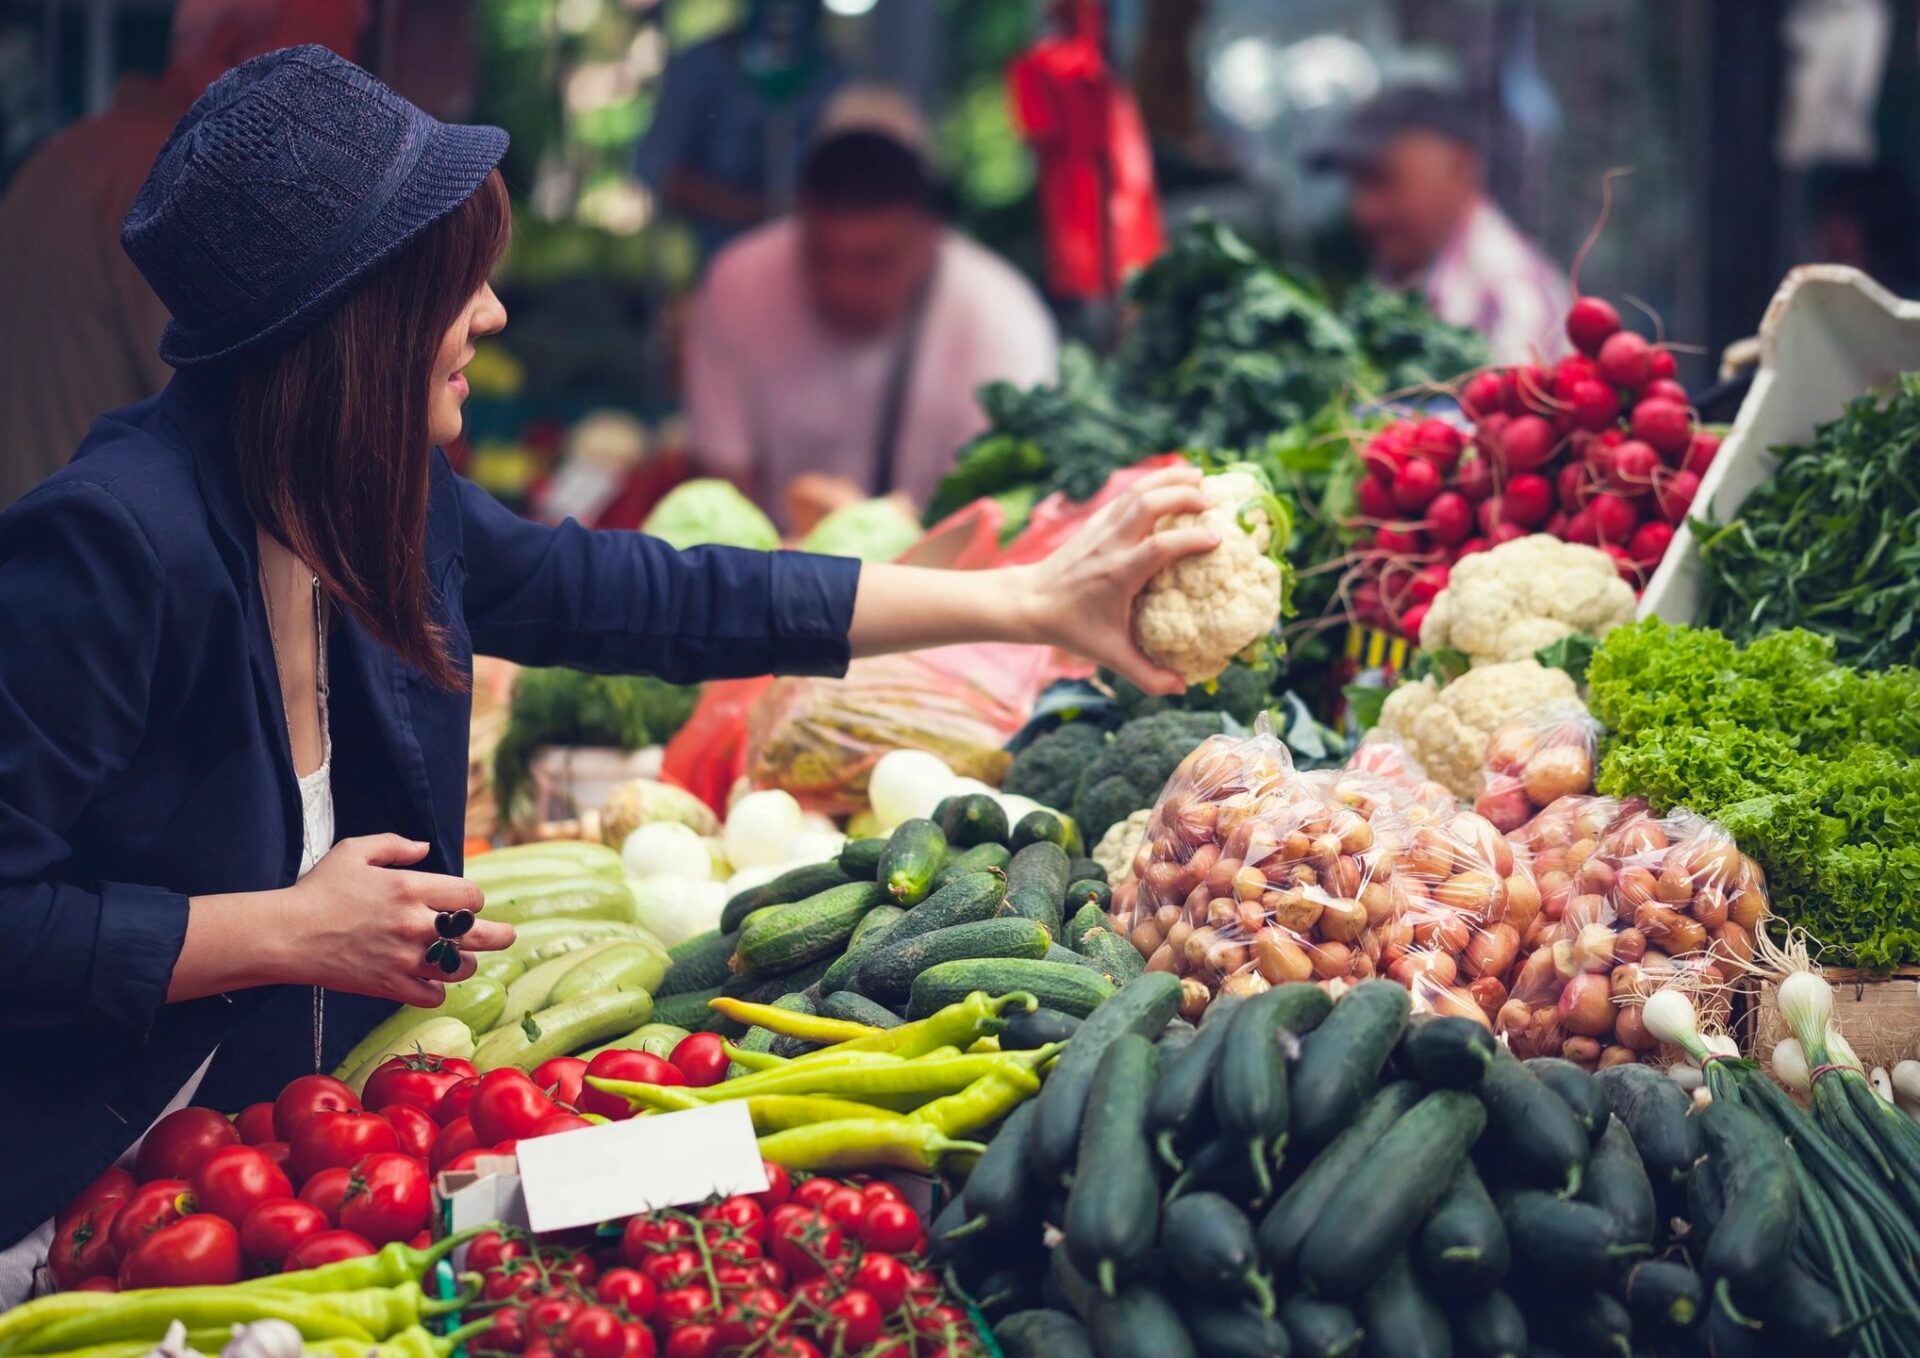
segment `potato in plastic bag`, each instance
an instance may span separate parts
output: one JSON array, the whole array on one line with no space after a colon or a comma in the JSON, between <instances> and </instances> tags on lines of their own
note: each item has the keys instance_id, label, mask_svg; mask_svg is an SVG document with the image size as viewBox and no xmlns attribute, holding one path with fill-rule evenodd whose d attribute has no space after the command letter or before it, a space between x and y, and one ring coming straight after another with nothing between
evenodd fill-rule
<instances>
[{"instance_id":1,"label":"potato in plastic bag","mask_svg":"<svg viewBox=\"0 0 1920 1358\"><path fill-rule=\"evenodd\" d=\"M1592 796L1600 723L1590 715L1583 703L1571 700L1536 707L1498 728L1489 741L1482 771L1482 785L1473 808L1503 833L1513 832L1550 804L1564 796Z\"/></svg>"}]
</instances>

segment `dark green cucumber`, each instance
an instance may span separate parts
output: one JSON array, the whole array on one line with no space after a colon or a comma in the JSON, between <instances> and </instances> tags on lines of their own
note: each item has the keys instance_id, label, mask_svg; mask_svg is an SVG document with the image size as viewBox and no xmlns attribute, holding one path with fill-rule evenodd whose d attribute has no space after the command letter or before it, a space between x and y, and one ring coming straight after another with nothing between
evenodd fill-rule
<instances>
[{"instance_id":1,"label":"dark green cucumber","mask_svg":"<svg viewBox=\"0 0 1920 1358\"><path fill-rule=\"evenodd\" d=\"M1111 908L1111 889L1105 881L1091 879L1071 879L1065 897L1066 908L1078 910L1086 905L1095 905L1103 912Z\"/></svg>"},{"instance_id":2,"label":"dark green cucumber","mask_svg":"<svg viewBox=\"0 0 1920 1358\"><path fill-rule=\"evenodd\" d=\"M1790 1351L1797 1358L1824 1358L1846 1352L1851 1345L1851 1337L1858 1326L1834 1291L1819 1282L1792 1261L1767 1284L1763 1308L1765 1332L1784 1340L1783 1351Z\"/></svg>"},{"instance_id":3,"label":"dark green cucumber","mask_svg":"<svg viewBox=\"0 0 1920 1358\"><path fill-rule=\"evenodd\" d=\"M1035 1182L1049 1186L1056 1184L1072 1163L1094 1071L1109 1047L1123 1034L1134 1033L1150 1039L1158 1035L1175 1012L1180 998L1180 981L1168 972L1149 973L1130 983L1087 1018L1048 1075L1035 1102L1038 1112L1028 1143L1029 1163Z\"/></svg>"},{"instance_id":4,"label":"dark green cucumber","mask_svg":"<svg viewBox=\"0 0 1920 1358\"><path fill-rule=\"evenodd\" d=\"M1203 1192L1179 1197L1165 1207L1160 1224L1161 1245L1175 1274L1198 1296L1218 1301L1252 1301L1263 1315L1271 1315L1274 1307L1273 1287L1260 1272L1259 1251L1252 1226L1240 1208L1222 1194Z\"/></svg>"},{"instance_id":5,"label":"dark green cucumber","mask_svg":"<svg viewBox=\"0 0 1920 1358\"><path fill-rule=\"evenodd\" d=\"M889 945L895 946L935 931L993 918L1006 893L1007 883L1004 875L993 871L980 871L951 876L920 904L909 911L904 922L888 934Z\"/></svg>"},{"instance_id":6,"label":"dark green cucumber","mask_svg":"<svg viewBox=\"0 0 1920 1358\"><path fill-rule=\"evenodd\" d=\"M1292 1346L1287 1331L1276 1318L1250 1305L1216 1305L1201 1301L1187 1303L1182 1312L1183 1321L1201 1358L1288 1358Z\"/></svg>"},{"instance_id":7,"label":"dark green cucumber","mask_svg":"<svg viewBox=\"0 0 1920 1358\"><path fill-rule=\"evenodd\" d=\"M994 871L1004 876L1011 860L1011 852L1002 843L979 844L958 853L950 855L935 876L933 889L938 890L954 877L964 873Z\"/></svg>"},{"instance_id":8,"label":"dark green cucumber","mask_svg":"<svg viewBox=\"0 0 1920 1358\"><path fill-rule=\"evenodd\" d=\"M899 1027L904 1022L897 1014L877 1003L853 992L842 990L825 995L818 1006L820 1015L883 1029Z\"/></svg>"},{"instance_id":9,"label":"dark green cucumber","mask_svg":"<svg viewBox=\"0 0 1920 1358\"><path fill-rule=\"evenodd\" d=\"M1466 1089L1476 1088L1493 1060L1495 1042L1488 1028L1467 1018L1416 1014L1410 1018L1394 1053L1394 1066L1401 1075L1432 1087Z\"/></svg>"},{"instance_id":10,"label":"dark green cucumber","mask_svg":"<svg viewBox=\"0 0 1920 1358\"><path fill-rule=\"evenodd\" d=\"M1281 1196L1259 1227L1259 1238L1265 1262L1277 1276L1294 1273L1304 1241L1339 1189L1351 1179L1366 1177L1375 1147L1391 1128L1426 1096L1422 1087L1408 1080L1383 1086L1368 1100L1332 1144L1314 1158Z\"/></svg>"},{"instance_id":11,"label":"dark green cucumber","mask_svg":"<svg viewBox=\"0 0 1920 1358\"><path fill-rule=\"evenodd\" d=\"M1077 950L1083 949L1083 942L1087 934L1095 930L1111 932L1106 912L1096 903L1090 901L1079 906L1066 920L1064 927L1064 937L1069 945Z\"/></svg>"},{"instance_id":12,"label":"dark green cucumber","mask_svg":"<svg viewBox=\"0 0 1920 1358\"><path fill-rule=\"evenodd\" d=\"M720 986L729 977L728 962L736 948L736 936L715 929L696 936L669 950L670 964L655 994L656 1001L673 996Z\"/></svg>"},{"instance_id":13,"label":"dark green cucumber","mask_svg":"<svg viewBox=\"0 0 1920 1358\"><path fill-rule=\"evenodd\" d=\"M1442 1090L1431 1093L1392 1126L1376 1145L1376 1164L1395 1168L1382 1177L1358 1174L1336 1188L1320 1221L1309 1231L1298 1256L1299 1275L1316 1294L1341 1298L1358 1296L1406 1246L1427 1212L1444 1192L1485 1125L1485 1114L1476 1098L1459 1091Z\"/></svg>"},{"instance_id":14,"label":"dark green cucumber","mask_svg":"<svg viewBox=\"0 0 1920 1358\"><path fill-rule=\"evenodd\" d=\"M1052 941L1044 925L1027 919L1002 918L981 920L924 933L900 943L891 939L863 955L852 988L861 994L886 1004L899 1004L909 997L916 977L941 963L964 959L1037 958L1044 956Z\"/></svg>"},{"instance_id":15,"label":"dark green cucumber","mask_svg":"<svg viewBox=\"0 0 1920 1358\"><path fill-rule=\"evenodd\" d=\"M1603 1068L1595 1077L1609 1099L1613 1113L1625 1123L1649 1175L1657 1187L1668 1187L1683 1182L1699 1155L1698 1128L1689 1115L1692 1102L1672 1079L1646 1065L1634 1063Z\"/></svg>"},{"instance_id":16,"label":"dark green cucumber","mask_svg":"<svg viewBox=\"0 0 1920 1358\"><path fill-rule=\"evenodd\" d=\"M1089 962L1096 964L1097 970L1118 985L1123 985L1144 973L1145 960L1131 943L1102 926L1088 932L1078 943L1079 954Z\"/></svg>"},{"instance_id":17,"label":"dark green cucumber","mask_svg":"<svg viewBox=\"0 0 1920 1358\"><path fill-rule=\"evenodd\" d=\"M1554 1287L1551 1282L1522 1290L1517 1297L1527 1315L1530 1332L1550 1338L1568 1358L1631 1358L1635 1352L1633 1317L1626 1307L1609 1292Z\"/></svg>"},{"instance_id":18,"label":"dark green cucumber","mask_svg":"<svg viewBox=\"0 0 1920 1358\"><path fill-rule=\"evenodd\" d=\"M1515 1257L1524 1260L1534 1276L1555 1278L1562 1287L1599 1286L1619 1272L1625 1262L1650 1253L1647 1245L1625 1240L1611 1215L1588 1203L1569 1201L1541 1189L1510 1189L1495 1196Z\"/></svg>"},{"instance_id":19,"label":"dark green cucumber","mask_svg":"<svg viewBox=\"0 0 1920 1358\"><path fill-rule=\"evenodd\" d=\"M1500 1177L1570 1195L1578 1189L1590 1151L1590 1141L1568 1104L1502 1048L1476 1091L1488 1113L1488 1134L1481 1146L1486 1156L1482 1168L1499 1167Z\"/></svg>"},{"instance_id":20,"label":"dark green cucumber","mask_svg":"<svg viewBox=\"0 0 1920 1358\"><path fill-rule=\"evenodd\" d=\"M1657 1208L1653 1188L1625 1123L1608 1112L1606 1126L1590 1157L1578 1196L1580 1200L1602 1208L1613 1216L1626 1240L1652 1243L1657 1222Z\"/></svg>"},{"instance_id":21,"label":"dark green cucumber","mask_svg":"<svg viewBox=\"0 0 1920 1358\"><path fill-rule=\"evenodd\" d=\"M1591 1143L1597 1144L1606 1128L1610 1107L1606 1094L1593 1075L1571 1062L1561 1058L1537 1057L1523 1062L1524 1067L1563 1100L1573 1112L1576 1121L1587 1134Z\"/></svg>"},{"instance_id":22,"label":"dark green cucumber","mask_svg":"<svg viewBox=\"0 0 1920 1358\"><path fill-rule=\"evenodd\" d=\"M1529 1352L1527 1323L1522 1312L1508 1292L1497 1288L1470 1302L1459 1310L1454 1319L1454 1336L1462 1358L1526 1358Z\"/></svg>"},{"instance_id":23,"label":"dark green cucumber","mask_svg":"<svg viewBox=\"0 0 1920 1358\"><path fill-rule=\"evenodd\" d=\"M1110 877L1105 867L1096 861L1085 857L1076 857L1070 860L1069 875L1071 881L1091 881L1111 886Z\"/></svg>"},{"instance_id":24,"label":"dark green cucumber","mask_svg":"<svg viewBox=\"0 0 1920 1358\"><path fill-rule=\"evenodd\" d=\"M1197 1143L1203 1133L1212 1131L1212 1080L1229 1028L1227 1020L1240 1001L1234 996L1217 996L1206 1010L1194 1040L1176 1061L1165 1064L1149 1109L1149 1130L1161 1161L1177 1173L1183 1166L1181 1150Z\"/></svg>"},{"instance_id":25,"label":"dark green cucumber","mask_svg":"<svg viewBox=\"0 0 1920 1358\"><path fill-rule=\"evenodd\" d=\"M1045 960L1060 964L1079 967L1103 976L1107 974L1107 969L1096 959L1056 942L1049 949L1045 956Z\"/></svg>"},{"instance_id":26,"label":"dark green cucumber","mask_svg":"<svg viewBox=\"0 0 1920 1358\"><path fill-rule=\"evenodd\" d=\"M1091 1325L1094 1341L1101 1358L1198 1358L1196 1349L1175 1308L1160 1293L1147 1285L1135 1284L1121 1290L1117 1296L1096 1301Z\"/></svg>"},{"instance_id":27,"label":"dark green cucumber","mask_svg":"<svg viewBox=\"0 0 1920 1358\"><path fill-rule=\"evenodd\" d=\"M1096 1285L1078 1272L1072 1262L1069 1252L1063 1248L1055 1248L1049 1254L1049 1280L1073 1312L1089 1323L1093 1320L1097 1303L1102 1299ZM1058 1220L1065 1213L1063 1204L1058 1215L1049 1212L1050 1219Z\"/></svg>"},{"instance_id":28,"label":"dark green cucumber","mask_svg":"<svg viewBox=\"0 0 1920 1358\"><path fill-rule=\"evenodd\" d=\"M883 837L849 839L837 857L837 864L850 880L872 880L876 878L880 861L887 842Z\"/></svg>"},{"instance_id":29,"label":"dark green cucumber","mask_svg":"<svg viewBox=\"0 0 1920 1358\"><path fill-rule=\"evenodd\" d=\"M1753 1328L1751 1322L1737 1316L1729 1298L1710 1294L1702 1344L1697 1347L1711 1358L1782 1358L1769 1336L1760 1329Z\"/></svg>"},{"instance_id":30,"label":"dark green cucumber","mask_svg":"<svg viewBox=\"0 0 1920 1358\"><path fill-rule=\"evenodd\" d=\"M737 893L725 905L718 925L723 933L737 930L749 914L766 907L800 902L836 887L860 880L835 862L793 868L763 884Z\"/></svg>"},{"instance_id":31,"label":"dark green cucumber","mask_svg":"<svg viewBox=\"0 0 1920 1358\"><path fill-rule=\"evenodd\" d=\"M1091 1337L1079 1319L1065 1312L1048 1309L1034 1309L1011 1313L994 1324L994 1336L1005 1358L1096 1358Z\"/></svg>"},{"instance_id":32,"label":"dark green cucumber","mask_svg":"<svg viewBox=\"0 0 1920 1358\"><path fill-rule=\"evenodd\" d=\"M1785 1143L1754 1111L1728 1100L1717 1099L1698 1114L1703 1145L1725 1194L1725 1207L1699 1258L1702 1273L1717 1284L1725 1282L1737 1289L1758 1289L1780 1273L1791 1257L1800 1224L1800 1201Z\"/></svg>"},{"instance_id":33,"label":"dark green cucumber","mask_svg":"<svg viewBox=\"0 0 1920 1358\"><path fill-rule=\"evenodd\" d=\"M889 905L881 905L875 907L862 917L849 938L847 948L849 952L860 949L875 933L883 937L907 917L907 911L900 907Z\"/></svg>"},{"instance_id":34,"label":"dark green cucumber","mask_svg":"<svg viewBox=\"0 0 1920 1358\"><path fill-rule=\"evenodd\" d=\"M992 797L979 792L946 798L935 808L934 819L952 849L963 850L985 843L1002 844L1009 836L1009 826L1004 808Z\"/></svg>"},{"instance_id":35,"label":"dark green cucumber","mask_svg":"<svg viewBox=\"0 0 1920 1358\"><path fill-rule=\"evenodd\" d=\"M1450 1185L1420 1230L1414 1255L1424 1278L1442 1292L1466 1297L1480 1295L1505 1280L1512 1261L1507 1234L1495 1205L1470 1158L1459 1166Z\"/></svg>"},{"instance_id":36,"label":"dark green cucumber","mask_svg":"<svg viewBox=\"0 0 1920 1358\"><path fill-rule=\"evenodd\" d=\"M1352 1358L1360 1352L1364 1332L1352 1310L1345 1305L1297 1294L1287 1298L1280 1306L1278 1316L1290 1337L1293 1358Z\"/></svg>"},{"instance_id":37,"label":"dark green cucumber","mask_svg":"<svg viewBox=\"0 0 1920 1358\"><path fill-rule=\"evenodd\" d=\"M889 838L876 870L878 881L895 904L910 908L917 905L931 893L934 878L948 856L948 844L939 827L928 819L911 819L898 826Z\"/></svg>"},{"instance_id":38,"label":"dark green cucumber","mask_svg":"<svg viewBox=\"0 0 1920 1358\"><path fill-rule=\"evenodd\" d=\"M1072 1015L1041 1006L1029 1013L1015 1009L998 1038L1002 1050L1034 1050L1052 1043L1063 1043L1072 1038L1081 1026L1082 1020Z\"/></svg>"},{"instance_id":39,"label":"dark green cucumber","mask_svg":"<svg viewBox=\"0 0 1920 1358\"><path fill-rule=\"evenodd\" d=\"M1278 986L1243 1002L1232 1015L1212 1079L1211 1094L1215 1124L1220 1137L1239 1140L1246 1148L1256 1196L1264 1200L1272 1191L1270 1168L1288 1130L1287 1036L1308 1033L1320 1025L1333 1007L1324 990L1314 984L1298 983Z\"/></svg>"},{"instance_id":40,"label":"dark green cucumber","mask_svg":"<svg viewBox=\"0 0 1920 1358\"><path fill-rule=\"evenodd\" d=\"M1216 1137L1201 1144L1186 1157L1183 1168L1168 1186L1163 1201L1170 1203L1190 1194L1205 1192L1232 1193L1251 1209L1257 1210L1265 1205L1265 1199L1257 1196L1250 1176L1246 1143L1239 1138ZM1275 1165L1269 1164L1269 1182Z\"/></svg>"},{"instance_id":41,"label":"dark green cucumber","mask_svg":"<svg viewBox=\"0 0 1920 1358\"><path fill-rule=\"evenodd\" d=\"M720 996L722 992L719 986L707 989L657 997L651 1019L654 1023L671 1025L693 1031L710 1031L719 1028L721 1016L709 1007L709 1001Z\"/></svg>"},{"instance_id":42,"label":"dark green cucumber","mask_svg":"<svg viewBox=\"0 0 1920 1358\"><path fill-rule=\"evenodd\" d=\"M1620 1295L1631 1313L1649 1330L1659 1327L1685 1329L1694 1325L1702 1316L1705 1305L1705 1290L1699 1274L1681 1261L1650 1261L1635 1263L1625 1275L1620 1286Z\"/></svg>"},{"instance_id":43,"label":"dark green cucumber","mask_svg":"<svg viewBox=\"0 0 1920 1358\"><path fill-rule=\"evenodd\" d=\"M1690 1238L1697 1240L1709 1238L1717 1228L1726 1206L1725 1189L1719 1178L1719 1163L1703 1156L1685 1180L1688 1222Z\"/></svg>"},{"instance_id":44,"label":"dark green cucumber","mask_svg":"<svg viewBox=\"0 0 1920 1358\"><path fill-rule=\"evenodd\" d=\"M879 905L863 917L849 941L846 950L832 960L820 981L820 988L825 995L847 989L852 984L860 962L871 952L890 940L907 925L913 913L894 905Z\"/></svg>"},{"instance_id":45,"label":"dark green cucumber","mask_svg":"<svg viewBox=\"0 0 1920 1358\"><path fill-rule=\"evenodd\" d=\"M1057 934L1061 928L1064 898L1069 881L1067 876L1069 861L1065 851L1052 841L1039 841L1017 850L1008 868L1006 897L999 907L999 913L1038 920Z\"/></svg>"},{"instance_id":46,"label":"dark green cucumber","mask_svg":"<svg viewBox=\"0 0 1920 1358\"><path fill-rule=\"evenodd\" d=\"M790 971L824 958L829 960L843 952L861 918L885 899L876 884L861 882L836 886L804 900L751 916L740 928L733 964L734 971L754 975L768 975Z\"/></svg>"},{"instance_id":47,"label":"dark green cucumber","mask_svg":"<svg viewBox=\"0 0 1920 1358\"><path fill-rule=\"evenodd\" d=\"M1008 843L1016 854L1033 844L1051 843L1062 849L1069 862L1082 854L1083 848L1077 828L1071 819L1042 808L1026 813L1013 828Z\"/></svg>"},{"instance_id":48,"label":"dark green cucumber","mask_svg":"<svg viewBox=\"0 0 1920 1358\"><path fill-rule=\"evenodd\" d=\"M1384 1270L1367 1286L1361 1314L1367 1358L1450 1358L1453 1346L1447 1315L1423 1290L1404 1251L1389 1261Z\"/></svg>"},{"instance_id":49,"label":"dark green cucumber","mask_svg":"<svg viewBox=\"0 0 1920 1358\"><path fill-rule=\"evenodd\" d=\"M1406 1023L1410 1010L1409 991L1389 980L1370 980L1359 983L1340 1000L1326 1020L1305 1041L1291 1072L1289 1146L1309 1154L1329 1144L1350 1121L1377 1086L1381 1072Z\"/></svg>"},{"instance_id":50,"label":"dark green cucumber","mask_svg":"<svg viewBox=\"0 0 1920 1358\"><path fill-rule=\"evenodd\" d=\"M751 1003L770 1003L784 994L800 991L813 992L834 959L823 957L791 970L764 975L742 974L731 976L722 986L722 994Z\"/></svg>"},{"instance_id":51,"label":"dark green cucumber","mask_svg":"<svg viewBox=\"0 0 1920 1358\"><path fill-rule=\"evenodd\" d=\"M1169 1023L1154 1042L1161 1059L1161 1068L1164 1072L1171 1062L1180 1058L1197 1038L1199 1032L1193 1025L1180 1020Z\"/></svg>"},{"instance_id":52,"label":"dark green cucumber","mask_svg":"<svg viewBox=\"0 0 1920 1358\"><path fill-rule=\"evenodd\" d=\"M1035 1100L1027 1100L1009 1115L969 1173L964 1190L967 1234L1009 1230L1023 1220L1037 1220L1038 1212L1025 1150L1037 1110Z\"/></svg>"},{"instance_id":53,"label":"dark green cucumber","mask_svg":"<svg viewBox=\"0 0 1920 1358\"><path fill-rule=\"evenodd\" d=\"M1020 990L1032 994L1043 1004L1084 1018L1114 996L1117 988L1100 975L1082 967L1024 958L967 959L944 962L918 974L913 983L908 1005L908 1018L923 1018L979 989L999 996Z\"/></svg>"},{"instance_id":54,"label":"dark green cucumber","mask_svg":"<svg viewBox=\"0 0 1920 1358\"><path fill-rule=\"evenodd\" d=\"M1101 1059L1089 1092L1065 1219L1065 1246L1082 1274L1094 1278L1105 1296L1116 1296L1120 1283L1144 1265L1153 1247L1160 1221L1159 1185L1146 1130L1146 1112L1158 1070L1158 1056L1149 1038L1128 1032L1117 1039Z\"/></svg>"}]
</instances>

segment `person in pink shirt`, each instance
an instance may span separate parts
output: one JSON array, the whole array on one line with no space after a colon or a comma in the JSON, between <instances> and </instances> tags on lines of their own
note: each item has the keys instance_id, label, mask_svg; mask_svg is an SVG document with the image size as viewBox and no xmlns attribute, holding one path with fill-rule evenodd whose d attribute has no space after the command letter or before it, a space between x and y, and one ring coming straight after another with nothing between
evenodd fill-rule
<instances>
[{"instance_id":1,"label":"person in pink shirt","mask_svg":"<svg viewBox=\"0 0 1920 1358\"><path fill-rule=\"evenodd\" d=\"M1454 96L1425 86L1391 88L1355 111L1339 134L1309 157L1314 167L1342 171L1349 177L1351 221L1366 243L1373 272L1388 285L1421 291L1438 317L1481 333L1498 364L1554 358L1567 351L1562 322L1572 299L1565 270L1546 257L1487 196L1473 117Z\"/></svg>"}]
</instances>

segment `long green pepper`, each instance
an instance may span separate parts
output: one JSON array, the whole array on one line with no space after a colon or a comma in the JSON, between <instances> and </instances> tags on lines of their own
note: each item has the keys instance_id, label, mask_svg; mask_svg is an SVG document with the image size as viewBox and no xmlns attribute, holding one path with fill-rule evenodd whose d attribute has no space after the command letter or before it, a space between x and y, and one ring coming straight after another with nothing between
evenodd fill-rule
<instances>
[{"instance_id":1,"label":"long green pepper","mask_svg":"<svg viewBox=\"0 0 1920 1358\"><path fill-rule=\"evenodd\" d=\"M1001 1016L1008 1008L1017 1006L1029 1014L1039 1008L1038 998L1027 992L1013 992L997 997L978 991L930 1016L871 1036L844 1042L815 1055L821 1057L859 1051L882 1051L905 1057L921 1056L944 1046L954 1046L965 1050L980 1038L998 1034L1007 1025Z\"/></svg>"},{"instance_id":2,"label":"long green pepper","mask_svg":"<svg viewBox=\"0 0 1920 1358\"><path fill-rule=\"evenodd\" d=\"M415 1281L390 1288L367 1288L322 1294L273 1292L225 1286L150 1290L128 1304L47 1325L28 1334L6 1351L14 1354L48 1354L142 1338L156 1343L175 1319L192 1331L272 1319L285 1320L309 1338L345 1338L373 1342L437 1316L456 1312L473 1300L471 1291L448 1301L431 1300Z\"/></svg>"},{"instance_id":3,"label":"long green pepper","mask_svg":"<svg viewBox=\"0 0 1920 1358\"><path fill-rule=\"evenodd\" d=\"M1004 1065L984 1075L961 1090L926 1104L910 1115L912 1120L932 1126L944 1135L960 1137L982 1130L1002 1120L1021 1104L1038 1092L1041 1081L1035 1070L1024 1066Z\"/></svg>"},{"instance_id":4,"label":"long green pepper","mask_svg":"<svg viewBox=\"0 0 1920 1358\"><path fill-rule=\"evenodd\" d=\"M481 1232L479 1227L449 1235L423 1251L398 1242L389 1243L371 1255L342 1260L307 1270L268 1275L233 1285L242 1290L263 1290L284 1293L324 1293L395 1287L408 1282L419 1282L431 1268Z\"/></svg>"},{"instance_id":5,"label":"long green pepper","mask_svg":"<svg viewBox=\"0 0 1920 1358\"><path fill-rule=\"evenodd\" d=\"M872 1117L817 1123L761 1137L758 1143L762 1157L791 1169L806 1171L841 1170L881 1166L930 1172L938 1167L941 1155L961 1153L980 1154L987 1148L983 1143L949 1138L934 1126L907 1118Z\"/></svg>"}]
</instances>

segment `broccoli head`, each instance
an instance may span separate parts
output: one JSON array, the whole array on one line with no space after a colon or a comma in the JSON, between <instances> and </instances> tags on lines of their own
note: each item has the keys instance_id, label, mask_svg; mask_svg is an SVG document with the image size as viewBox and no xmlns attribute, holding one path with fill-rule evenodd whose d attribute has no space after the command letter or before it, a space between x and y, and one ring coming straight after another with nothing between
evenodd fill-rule
<instances>
[{"instance_id":1,"label":"broccoli head","mask_svg":"<svg viewBox=\"0 0 1920 1358\"><path fill-rule=\"evenodd\" d=\"M1144 807L1152 807L1172 772L1201 742L1223 730L1222 716L1216 712L1164 711L1136 719L1121 727L1081 774L1071 811L1084 839L1094 844L1113 823Z\"/></svg>"},{"instance_id":2,"label":"broccoli head","mask_svg":"<svg viewBox=\"0 0 1920 1358\"><path fill-rule=\"evenodd\" d=\"M1106 734L1099 725L1087 722L1068 722L1034 739L1015 757L1002 782L1003 791L1033 800L1056 810L1067 811L1072 805L1081 774L1105 750Z\"/></svg>"},{"instance_id":3,"label":"broccoli head","mask_svg":"<svg viewBox=\"0 0 1920 1358\"><path fill-rule=\"evenodd\" d=\"M1281 659L1270 651L1251 660L1237 659L1210 685L1193 685L1182 695L1170 698L1148 695L1118 674L1103 670L1100 675L1130 718L1168 710L1217 711L1226 713L1242 725L1251 727L1261 712L1271 709L1275 703L1274 686L1281 673Z\"/></svg>"}]
</instances>

